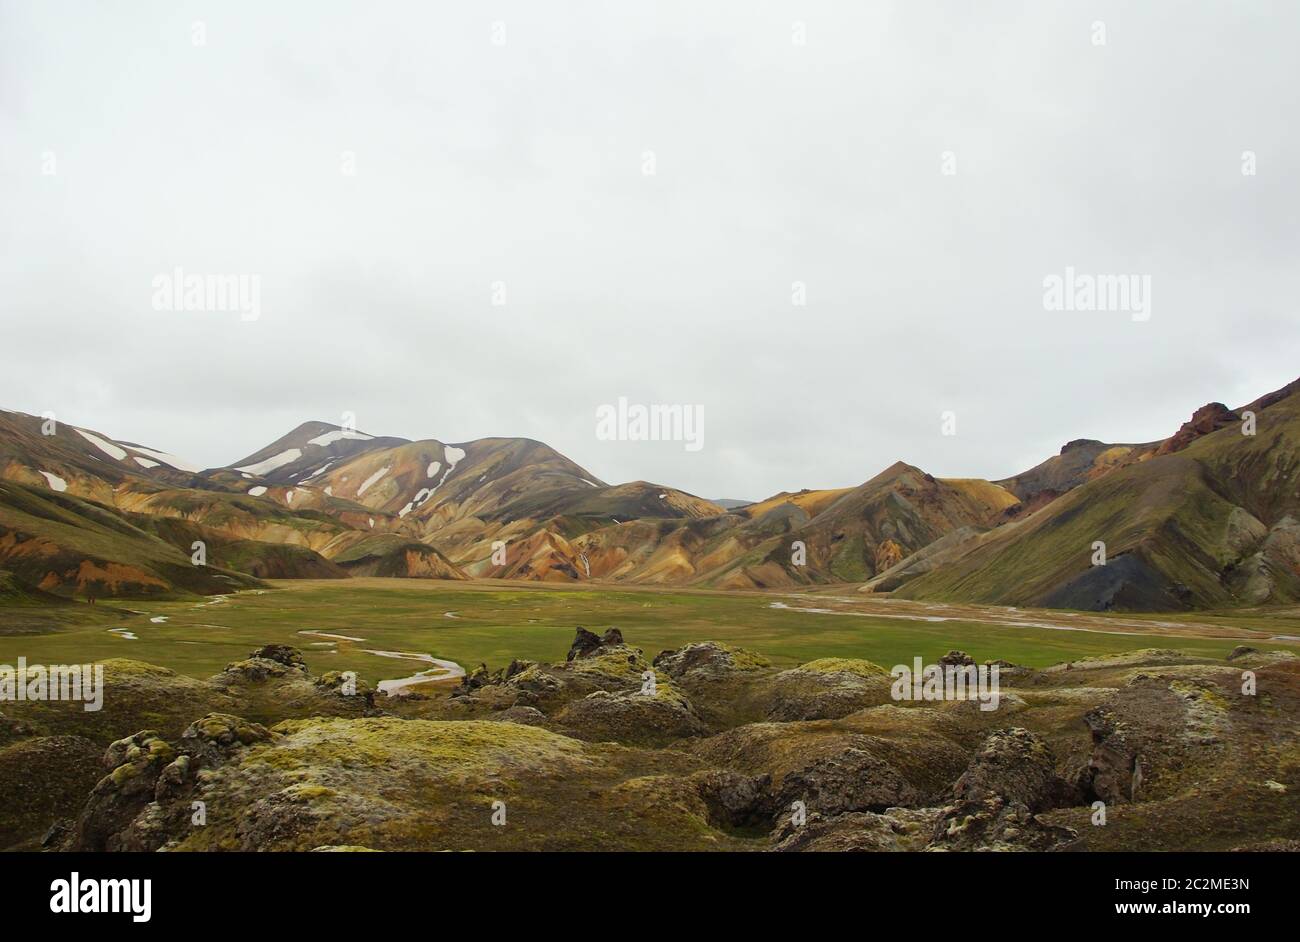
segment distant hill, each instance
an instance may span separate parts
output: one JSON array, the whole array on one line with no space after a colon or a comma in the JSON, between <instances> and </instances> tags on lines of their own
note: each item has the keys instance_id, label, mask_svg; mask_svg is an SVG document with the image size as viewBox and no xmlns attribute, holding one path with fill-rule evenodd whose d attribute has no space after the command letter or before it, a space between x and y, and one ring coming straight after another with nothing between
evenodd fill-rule
<instances>
[{"instance_id":1,"label":"distant hill","mask_svg":"<svg viewBox=\"0 0 1300 942\"><path fill-rule=\"evenodd\" d=\"M712 502L726 510L732 510L741 508L751 505L753 501L734 499L727 499L713 499Z\"/></svg>"},{"instance_id":2,"label":"distant hill","mask_svg":"<svg viewBox=\"0 0 1300 942\"><path fill-rule=\"evenodd\" d=\"M1289 387L1235 411L1216 403L1203 407L1174 435L1125 458L1103 473L1095 473L1038 511L902 587L898 593L908 597L1086 609L1164 610L1300 600L1300 400ZM1105 542L1106 565L1093 565L1095 541ZM1255 435L1242 434L1247 411L1256 412Z\"/></svg>"}]
</instances>

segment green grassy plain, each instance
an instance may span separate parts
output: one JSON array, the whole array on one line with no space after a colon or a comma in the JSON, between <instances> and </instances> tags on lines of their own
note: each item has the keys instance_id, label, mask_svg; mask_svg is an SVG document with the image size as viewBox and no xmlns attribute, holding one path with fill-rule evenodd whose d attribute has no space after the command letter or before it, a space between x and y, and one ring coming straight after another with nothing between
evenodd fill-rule
<instances>
[{"instance_id":1,"label":"green grassy plain","mask_svg":"<svg viewBox=\"0 0 1300 942\"><path fill-rule=\"evenodd\" d=\"M783 593L722 592L614 587L552 587L534 584L468 583L375 578L365 579L276 582L273 589L235 593L223 599L59 605L57 614L40 609L41 623L23 630L30 606L0 607L0 663L82 663L110 657L130 657L197 677L210 676L264 643L288 643L303 650L312 672L353 669L369 682L406 675L420 666L364 653L364 649L425 653L472 667L483 661L495 669L516 658L546 661L563 660L578 624L598 632L615 625L649 656L694 640L717 640L753 649L782 667L824 657L864 658L888 666L920 656L928 662L956 647L980 660L999 658L1031 666L1150 647L1171 647L1220 659L1240 642L1300 649L1295 642L1266 640L1273 634L1300 634L1298 612L1187 616L1187 632L1179 616L1151 617L1151 629L1133 631L1133 616L1116 617L1114 624L1125 632L1071 631L995 623L1004 610L964 607L964 616L943 621L796 611L796 606L821 606L816 598ZM346 635L365 640L332 642L301 631ZM1237 637L1204 637L1207 622ZM1087 615L1085 624L1108 626L1107 616ZM108 631L120 627L136 635L134 641ZM846 602L845 607L879 612L877 608ZM771 608L774 601L793 607Z\"/></svg>"}]
</instances>

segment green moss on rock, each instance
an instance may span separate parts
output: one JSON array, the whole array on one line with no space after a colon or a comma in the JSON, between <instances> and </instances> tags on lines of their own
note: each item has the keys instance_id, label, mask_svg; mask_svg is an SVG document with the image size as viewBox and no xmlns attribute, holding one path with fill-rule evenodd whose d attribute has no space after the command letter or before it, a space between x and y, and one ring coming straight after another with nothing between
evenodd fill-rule
<instances>
[{"instance_id":1,"label":"green moss on rock","mask_svg":"<svg viewBox=\"0 0 1300 942\"><path fill-rule=\"evenodd\" d=\"M800 665L799 670L826 674L831 673L849 673L864 677L889 676L888 670L870 661L860 659L838 658L821 658Z\"/></svg>"}]
</instances>

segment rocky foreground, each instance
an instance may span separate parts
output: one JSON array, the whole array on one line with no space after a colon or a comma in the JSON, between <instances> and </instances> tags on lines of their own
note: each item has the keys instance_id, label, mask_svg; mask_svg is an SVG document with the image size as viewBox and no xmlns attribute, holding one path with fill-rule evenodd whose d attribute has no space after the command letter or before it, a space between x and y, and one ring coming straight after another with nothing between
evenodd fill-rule
<instances>
[{"instance_id":1,"label":"rocky foreground","mask_svg":"<svg viewBox=\"0 0 1300 942\"><path fill-rule=\"evenodd\" d=\"M648 658L613 629L599 637L581 628L565 663L514 662L495 673L479 667L451 689L388 698L335 673L312 677L296 649L272 644L204 682L131 660L108 661L104 710L91 714L70 703L8 703L0 720L0 848L34 850L778 850L1195 850L1300 849L1300 660L1287 652L1238 648L1225 662L1154 649L1033 669L1001 664L1001 705L986 713L974 702L894 702L886 669L863 660L822 659L781 671L756 654L706 641ZM1243 693L1243 673L1253 674L1255 694Z\"/></svg>"}]
</instances>

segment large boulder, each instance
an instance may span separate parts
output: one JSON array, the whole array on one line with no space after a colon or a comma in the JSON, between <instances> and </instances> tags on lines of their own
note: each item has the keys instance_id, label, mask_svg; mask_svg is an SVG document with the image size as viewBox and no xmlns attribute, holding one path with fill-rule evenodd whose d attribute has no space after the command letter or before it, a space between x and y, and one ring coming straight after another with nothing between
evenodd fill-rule
<instances>
[{"instance_id":1,"label":"large boulder","mask_svg":"<svg viewBox=\"0 0 1300 942\"><path fill-rule=\"evenodd\" d=\"M774 852L901 852L922 850L932 838L935 822L939 813L938 809L916 809L892 808L882 813L854 812L830 816L809 812L802 824L790 813L785 814L772 835Z\"/></svg>"},{"instance_id":2,"label":"large boulder","mask_svg":"<svg viewBox=\"0 0 1300 942\"><path fill-rule=\"evenodd\" d=\"M81 851L113 851L125 849L118 835L154 800L156 787L163 770L177 758L177 749L149 729L114 742L105 753L104 764L110 770L94 787L76 823L71 840L71 849Z\"/></svg>"},{"instance_id":3,"label":"large boulder","mask_svg":"<svg viewBox=\"0 0 1300 942\"><path fill-rule=\"evenodd\" d=\"M364 716L375 712L375 693L365 682L346 672L332 670L316 678L311 677L301 651L289 645L271 644L255 650L244 660L233 662L211 680L212 686L238 703L235 712L256 720L272 724L280 719L318 715Z\"/></svg>"},{"instance_id":4,"label":"large boulder","mask_svg":"<svg viewBox=\"0 0 1300 942\"><path fill-rule=\"evenodd\" d=\"M857 659L827 658L812 661L793 669L781 672L772 681L772 699L767 718L780 722L821 719L836 719L865 708L892 702L892 677L886 669L869 661Z\"/></svg>"},{"instance_id":5,"label":"large boulder","mask_svg":"<svg viewBox=\"0 0 1300 942\"><path fill-rule=\"evenodd\" d=\"M782 780L779 793L779 806L787 808L796 800L802 801L808 810L830 815L861 811L882 811L890 807L911 805L918 802L919 794L889 763L861 749L848 748L838 753L821 758L799 770L788 774Z\"/></svg>"},{"instance_id":6,"label":"large boulder","mask_svg":"<svg viewBox=\"0 0 1300 942\"><path fill-rule=\"evenodd\" d=\"M967 769L953 786L953 797L958 801L978 801L995 796L1023 805L1035 812L1058 806L1068 799L1066 786L1057 774L1055 758L1051 749L1041 737L1023 728L1009 728L996 731L989 735Z\"/></svg>"},{"instance_id":7,"label":"large boulder","mask_svg":"<svg viewBox=\"0 0 1300 942\"><path fill-rule=\"evenodd\" d=\"M653 659L653 667L679 682L704 682L717 681L736 671L748 672L760 670L770 666L770 661L752 652L716 642L705 641L690 643L674 650L664 650Z\"/></svg>"},{"instance_id":8,"label":"large boulder","mask_svg":"<svg viewBox=\"0 0 1300 942\"><path fill-rule=\"evenodd\" d=\"M237 750L273 738L266 728L233 715L212 713L190 725L175 744L163 740L152 731L144 731L111 744L103 760L110 771L94 787L71 834L69 849L82 851L153 851L164 845L191 817L190 797L196 792L201 771L217 769L229 762Z\"/></svg>"},{"instance_id":9,"label":"large boulder","mask_svg":"<svg viewBox=\"0 0 1300 942\"><path fill-rule=\"evenodd\" d=\"M708 809L710 822L718 827L743 828L770 824L773 808L773 797L771 793L771 777L767 775L750 776L728 770L711 769L696 773L688 779Z\"/></svg>"},{"instance_id":10,"label":"large boulder","mask_svg":"<svg viewBox=\"0 0 1300 942\"><path fill-rule=\"evenodd\" d=\"M579 626L576 630L575 638L568 653L566 660L571 661L576 659L594 656L603 648L621 646L625 643L620 630L616 628L609 628L602 637Z\"/></svg>"},{"instance_id":11,"label":"large boulder","mask_svg":"<svg viewBox=\"0 0 1300 942\"><path fill-rule=\"evenodd\" d=\"M939 664L948 667L954 667L975 666L975 659L965 652L958 650L950 650L939 659Z\"/></svg>"},{"instance_id":12,"label":"large boulder","mask_svg":"<svg viewBox=\"0 0 1300 942\"><path fill-rule=\"evenodd\" d=\"M587 741L609 741L650 745L661 744L677 739L705 734L706 728L685 696L666 682L656 682L652 693L642 690L613 692L598 690L565 706L555 717L557 725L577 738Z\"/></svg>"},{"instance_id":13,"label":"large boulder","mask_svg":"<svg viewBox=\"0 0 1300 942\"><path fill-rule=\"evenodd\" d=\"M272 678L278 678L295 675L307 675L307 669L305 661L300 651L288 645L272 644L255 650L245 659L228 665L218 679L227 685L239 682L257 682Z\"/></svg>"},{"instance_id":14,"label":"large boulder","mask_svg":"<svg viewBox=\"0 0 1300 942\"><path fill-rule=\"evenodd\" d=\"M1023 804L994 795L979 799L962 801L945 809L935 825L934 834L927 850L968 851L1046 851L1079 849L1079 834L1072 829L1046 823Z\"/></svg>"}]
</instances>

